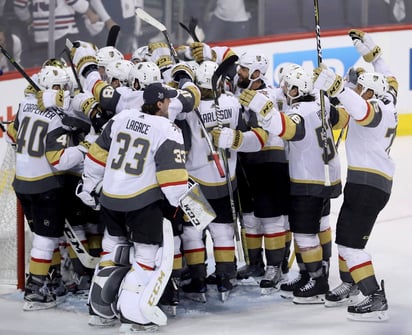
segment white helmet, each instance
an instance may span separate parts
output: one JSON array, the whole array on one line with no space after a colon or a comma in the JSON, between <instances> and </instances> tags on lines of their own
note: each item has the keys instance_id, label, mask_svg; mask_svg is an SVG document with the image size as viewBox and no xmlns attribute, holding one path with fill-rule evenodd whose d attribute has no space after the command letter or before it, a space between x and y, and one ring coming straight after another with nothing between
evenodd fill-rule
<instances>
[{"instance_id":1,"label":"white helmet","mask_svg":"<svg viewBox=\"0 0 412 335\"><path fill-rule=\"evenodd\" d=\"M133 67L133 63L131 61L125 60L119 60L108 63L105 69L105 70L107 77L106 82L110 84L112 83L113 79L118 79L122 85L123 86L127 86L128 84L129 76L130 72Z\"/></svg>"},{"instance_id":2,"label":"white helmet","mask_svg":"<svg viewBox=\"0 0 412 335\"><path fill-rule=\"evenodd\" d=\"M71 67L69 66L68 66L64 68L64 69L68 75L70 79L68 85L68 90L73 94L75 90L79 88L75 76ZM79 79L80 81L80 78Z\"/></svg>"},{"instance_id":3,"label":"white helmet","mask_svg":"<svg viewBox=\"0 0 412 335\"><path fill-rule=\"evenodd\" d=\"M278 80L279 85L282 85L282 82L285 76L291 72L296 69L302 69L302 68L299 64L286 62L282 64L277 68L276 77Z\"/></svg>"},{"instance_id":4,"label":"white helmet","mask_svg":"<svg viewBox=\"0 0 412 335\"><path fill-rule=\"evenodd\" d=\"M249 69L249 80L255 80L257 78L253 79L252 78L252 76L255 71L258 70L260 71L260 77L261 77L267 72L269 63L267 57L261 53L247 51L243 53L240 57L238 61L238 65L239 65L248 69Z\"/></svg>"},{"instance_id":5,"label":"white helmet","mask_svg":"<svg viewBox=\"0 0 412 335\"><path fill-rule=\"evenodd\" d=\"M303 68L298 68L289 72L289 74L286 74L283 79L283 84L287 89L287 94L291 99L295 99L303 96L311 94L313 90L313 81L312 76L307 73ZM297 87L298 91L298 95L293 97L288 94L292 88Z\"/></svg>"},{"instance_id":6,"label":"white helmet","mask_svg":"<svg viewBox=\"0 0 412 335\"><path fill-rule=\"evenodd\" d=\"M196 84L197 86L201 87L201 88L212 89L212 77L214 73L218 67L218 64L212 61L203 61L196 70L195 76Z\"/></svg>"},{"instance_id":7,"label":"white helmet","mask_svg":"<svg viewBox=\"0 0 412 335\"><path fill-rule=\"evenodd\" d=\"M60 85L60 89L67 90L70 82L70 78L66 70L58 67L52 66L44 66L39 73L38 82L41 87L45 89L51 89L55 85Z\"/></svg>"},{"instance_id":8,"label":"white helmet","mask_svg":"<svg viewBox=\"0 0 412 335\"><path fill-rule=\"evenodd\" d=\"M389 87L385 76L382 74L374 72L365 72L358 77L357 83L363 86L363 91L362 89L361 95L362 95L369 89L373 90L374 92L375 97L379 99L384 97L385 93L388 91Z\"/></svg>"},{"instance_id":9,"label":"white helmet","mask_svg":"<svg viewBox=\"0 0 412 335\"><path fill-rule=\"evenodd\" d=\"M161 82L161 73L159 67L155 63L146 61L144 62L140 62L133 65L129 73L129 86L134 89L134 84L137 79L140 86L140 90L144 90L148 84L155 82Z\"/></svg>"},{"instance_id":10,"label":"white helmet","mask_svg":"<svg viewBox=\"0 0 412 335\"><path fill-rule=\"evenodd\" d=\"M133 62L141 62L150 61L151 59L151 55L149 52L148 46L147 45L137 49L132 53L131 60Z\"/></svg>"},{"instance_id":11,"label":"white helmet","mask_svg":"<svg viewBox=\"0 0 412 335\"><path fill-rule=\"evenodd\" d=\"M96 58L97 60L98 66L106 67L110 62L118 60L123 60L124 58L123 54L117 49L112 46L108 46L99 49L96 54Z\"/></svg>"}]
</instances>

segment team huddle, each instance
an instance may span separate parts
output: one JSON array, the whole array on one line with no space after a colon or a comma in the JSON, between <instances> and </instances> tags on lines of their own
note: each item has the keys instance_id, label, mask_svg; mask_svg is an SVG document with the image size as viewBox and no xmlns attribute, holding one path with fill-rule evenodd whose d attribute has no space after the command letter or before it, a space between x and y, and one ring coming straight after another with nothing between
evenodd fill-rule
<instances>
[{"instance_id":1,"label":"team huddle","mask_svg":"<svg viewBox=\"0 0 412 335\"><path fill-rule=\"evenodd\" d=\"M264 54L250 50L238 56L228 47L212 47L200 41L174 49L165 42L155 42L136 50L128 61L114 46L98 49L90 42L75 41L67 54L72 67L57 59L48 59L25 91L15 119L7 129L8 140L16 147L16 174L13 186L33 235L31 255L24 296L24 311L56 307L58 298L69 294L87 294L91 326L104 327L120 324L121 333L153 331L166 324L168 312L174 314L181 298L207 303L208 286L215 285L223 303L241 280L255 278L263 295L278 294L296 304L323 304L327 307L347 306L348 318L355 320L382 321L388 318L384 282L378 283L370 256L364 250L377 217L390 198L394 165L389 154L397 129L396 103L398 83L383 59L381 49L366 32L351 30L349 35L359 53L375 70L369 73L362 68L351 68L343 78L322 63L310 73L299 64L285 63L278 73L279 87L274 87L265 76L269 63ZM331 200L342 195L341 169L338 151L339 141L335 141L333 130L346 132L347 177L343 189L343 203L335 226L341 284L335 288L330 288L328 282L332 243L332 233L329 220ZM67 237L71 275L64 275L59 245ZM215 272L207 276L206 231L212 242ZM288 279L288 270L294 258L300 271L298 277ZM243 260L240 250L244 253L245 266L238 268L237 263Z\"/></svg>"}]
</instances>

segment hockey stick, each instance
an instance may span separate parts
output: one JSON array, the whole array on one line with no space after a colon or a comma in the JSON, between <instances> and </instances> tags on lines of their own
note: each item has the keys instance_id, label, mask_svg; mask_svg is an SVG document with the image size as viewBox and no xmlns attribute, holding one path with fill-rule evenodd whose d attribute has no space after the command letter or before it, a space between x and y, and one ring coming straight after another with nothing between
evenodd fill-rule
<instances>
[{"instance_id":1,"label":"hockey stick","mask_svg":"<svg viewBox=\"0 0 412 335\"><path fill-rule=\"evenodd\" d=\"M221 111L219 105L218 82L220 78L224 78L229 69L238 59L238 55L232 55L223 61L218 67L214 73L212 77L212 89L215 106L217 125L219 129L223 128L222 118ZM238 259L244 259L242 244L240 239L240 235L237 222L237 216L235 204L232 184L228 160L227 155L225 149L220 149L220 153L223 160L225 170L226 180L229 196L230 203L232 214L233 225L236 242L237 245Z\"/></svg>"},{"instance_id":2,"label":"hockey stick","mask_svg":"<svg viewBox=\"0 0 412 335\"><path fill-rule=\"evenodd\" d=\"M321 124L322 122L321 131L321 135L323 143L323 156L324 166L325 182L325 186L331 186L330 179L328 161L328 144L327 140L328 140L326 128L326 116L324 96L324 92L320 89L320 96L321 118ZM319 11L318 0L314 0L315 29L317 46L317 58L318 66L320 66L322 62L322 53L320 37Z\"/></svg>"},{"instance_id":3,"label":"hockey stick","mask_svg":"<svg viewBox=\"0 0 412 335\"><path fill-rule=\"evenodd\" d=\"M106 42L106 46L110 46L115 47L118 35L119 35L120 30L120 26L118 25L113 25L110 29L108 34Z\"/></svg>"},{"instance_id":4,"label":"hockey stick","mask_svg":"<svg viewBox=\"0 0 412 335\"><path fill-rule=\"evenodd\" d=\"M169 37L166 27L160 22L151 16L141 8L136 8L136 15L163 33L167 41L167 43L176 63L180 62L177 57L177 53L172 44ZM223 178L225 177L224 171L220 163L219 156L212 143L210 139L209 134L205 126L198 109L194 109L195 112L199 120L202 130L202 132L207 142L209 148L211 152L212 157L218 170L220 176Z\"/></svg>"},{"instance_id":5,"label":"hockey stick","mask_svg":"<svg viewBox=\"0 0 412 335\"><path fill-rule=\"evenodd\" d=\"M189 23L189 27L184 24L185 23L179 22L179 24L190 36L193 40L194 42L198 42L200 41L196 34L195 30L197 25L197 19L193 17L191 17L191 19Z\"/></svg>"},{"instance_id":6,"label":"hockey stick","mask_svg":"<svg viewBox=\"0 0 412 335\"><path fill-rule=\"evenodd\" d=\"M64 52L65 52L67 57L68 57L69 63L71 67L72 71L73 74L79 89L81 93L85 93L83 89L78 75L74 64L71 55L71 50L73 47L73 43L68 39L66 39L66 42Z\"/></svg>"},{"instance_id":7,"label":"hockey stick","mask_svg":"<svg viewBox=\"0 0 412 335\"><path fill-rule=\"evenodd\" d=\"M30 77L23 69L14 59L7 51L7 50L3 48L4 47L0 45L0 49L3 54L10 62L15 68L29 83L36 91L40 91L40 89L39 87Z\"/></svg>"},{"instance_id":8,"label":"hockey stick","mask_svg":"<svg viewBox=\"0 0 412 335\"><path fill-rule=\"evenodd\" d=\"M75 253L84 267L94 269L99 262L101 258L91 256L85 248L70 224L66 218L64 229L64 236L66 237Z\"/></svg>"},{"instance_id":9,"label":"hockey stick","mask_svg":"<svg viewBox=\"0 0 412 335\"><path fill-rule=\"evenodd\" d=\"M137 8L135 12L137 16L141 19L154 27L159 30L163 34L170 49L175 62L178 63L179 61L177 53L170 40L169 35L166 28L164 24L163 24L153 17L148 13L141 8Z\"/></svg>"}]
</instances>

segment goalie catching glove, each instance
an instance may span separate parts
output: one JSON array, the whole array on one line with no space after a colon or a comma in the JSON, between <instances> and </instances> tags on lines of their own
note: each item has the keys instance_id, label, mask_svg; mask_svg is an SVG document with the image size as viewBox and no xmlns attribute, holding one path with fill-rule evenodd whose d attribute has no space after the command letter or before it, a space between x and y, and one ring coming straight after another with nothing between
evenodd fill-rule
<instances>
[{"instance_id":1,"label":"goalie catching glove","mask_svg":"<svg viewBox=\"0 0 412 335\"><path fill-rule=\"evenodd\" d=\"M342 77L338 75L323 64L321 64L318 68L314 69L314 87L321 90L326 91L329 97L335 97L341 93L344 88Z\"/></svg>"},{"instance_id":2,"label":"goalie catching glove","mask_svg":"<svg viewBox=\"0 0 412 335\"><path fill-rule=\"evenodd\" d=\"M381 48L377 45L375 43L369 34L360 30L354 29L349 30L349 35L352 39L354 46L365 61L370 63L376 61L380 57L382 53Z\"/></svg>"}]
</instances>

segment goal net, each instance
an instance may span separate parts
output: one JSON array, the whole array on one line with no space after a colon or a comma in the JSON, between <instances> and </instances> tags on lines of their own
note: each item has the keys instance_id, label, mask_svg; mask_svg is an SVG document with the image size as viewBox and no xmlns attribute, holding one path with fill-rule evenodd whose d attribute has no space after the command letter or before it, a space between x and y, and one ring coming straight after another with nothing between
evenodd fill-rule
<instances>
[{"instance_id":1,"label":"goal net","mask_svg":"<svg viewBox=\"0 0 412 335\"><path fill-rule=\"evenodd\" d=\"M8 144L6 144L4 155L0 155L0 254L2 259L0 263L0 284L13 284L20 288L24 288L25 267L28 262L31 245L31 233L24 221L24 217L20 206L17 201L12 185L15 172L15 156L14 149Z\"/></svg>"}]
</instances>

